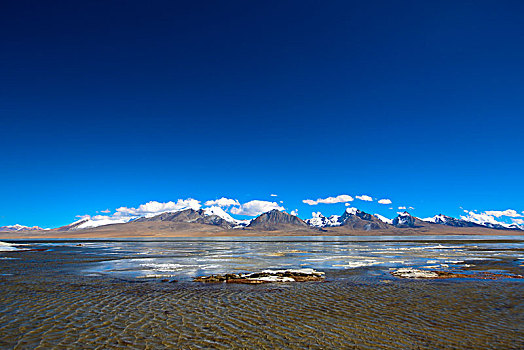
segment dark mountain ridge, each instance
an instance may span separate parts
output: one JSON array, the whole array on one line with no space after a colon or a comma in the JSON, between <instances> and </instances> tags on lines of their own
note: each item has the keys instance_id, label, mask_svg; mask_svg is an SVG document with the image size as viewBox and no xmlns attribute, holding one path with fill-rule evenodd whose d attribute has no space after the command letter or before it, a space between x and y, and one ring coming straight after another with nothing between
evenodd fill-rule
<instances>
[{"instance_id":1,"label":"dark mountain ridge","mask_svg":"<svg viewBox=\"0 0 524 350\"><path fill-rule=\"evenodd\" d=\"M217 226L221 227L225 229L230 229L234 227L234 223L227 221L221 217L217 215L206 215L204 210L185 209L180 211L174 212L168 212L164 213L151 217L142 217L135 220L132 222L154 222L161 221L165 222L184 223L194 223Z\"/></svg>"},{"instance_id":2,"label":"dark mountain ridge","mask_svg":"<svg viewBox=\"0 0 524 350\"><path fill-rule=\"evenodd\" d=\"M247 227L253 229L259 229L268 231L272 231L289 229L293 230L300 229L309 229L310 227L306 222L294 215L293 215L275 209L268 212L262 214L253 220L251 222Z\"/></svg>"}]
</instances>

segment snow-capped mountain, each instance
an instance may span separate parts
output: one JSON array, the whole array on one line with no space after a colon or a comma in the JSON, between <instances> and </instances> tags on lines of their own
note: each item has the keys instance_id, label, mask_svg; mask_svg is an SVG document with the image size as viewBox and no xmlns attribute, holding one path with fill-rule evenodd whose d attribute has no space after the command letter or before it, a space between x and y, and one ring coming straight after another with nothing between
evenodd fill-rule
<instances>
[{"instance_id":1,"label":"snow-capped mountain","mask_svg":"<svg viewBox=\"0 0 524 350\"><path fill-rule=\"evenodd\" d=\"M472 222L454 218L446 215L439 214L432 217L423 219L421 220L423 221L436 224L440 224L449 226L458 227L471 227L480 226L480 225Z\"/></svg>"},{"instance_id":2,"label":"snow-capped mountain","mask_svg":"<svg viewBox=\"0 0 524 350\"><path fill-rule=\"evenodd\" d=\"M251 220L241 220L235 219L220 207L216 206L210 206L212 207L205 208L203 209L204 213L204 215L211 216L211 215L215 215L221 218L230 223L234 224L234 226L239 228L248 226L250 224Z\"/></svg>"},{"instance_id":3,"label":"snow-capped mountain","mask_svg":"<svg viewBox=\"0 0 524 350\"><path fill-rule=\"evenodd\" d=\"M524 230L524 226L520 226L514 223L508 224L510 223L498 223L484 222L486 223L482 223L481 225L489 228L498 229L520 230Z\"/></svg>"},{"instance_id":4,"label":"snow-capped mountain","mask_svg":"<svg viewBox=\"0 0 524 350\"><path fill-rule=\"evenodd\" d=\"M392 221L392 225L399 228L415 227L416 219L412 215L405 211L406 212L399 213L397 217L395 217Z\"/></svg>"},{"instance_id":5,"label":"snow-capped mountain","mask_svg":"<svg viewBox=\"0 0 524 350\"><path fill-rule=\"evenodd\" d=\"M341 224L339 215L332 215L328 217L326 217L320 212L313 212L312 214L312 218L305 220L306 223L310 226L316 227L318 228L329 227L340 226Z\"/></svg>"},{"instance_id":6,"label":"snow-capped mountain","mask_svg":"<svg viewBox=\"0 0 524 350\"><path fill-rule=\"evenodd\" d=\"M33 226L31 227L18 224L14 224L16 225L0 226L0 231L7 232L26 231L39 231L44 230L44 229L38 226Z\"/></svg>"},{"instance_id":7,"label":"snow-capped mountain","mask_svg":"<svg viewBox=\"0 0 524 350\"><path fill-rule=\"evenodd\" d=\"M386 224L375 216L365 212L353 207L346 209L340 219L342 226L357 230L366 230L364 231L383 229L388 229L390 225Z\"/></svg>"},{"instance_id":8,"label":"snow-capped mountain","mask_svg":"<svg viewBox=\"0 0 524 350\"><path fill-rule=\"evenodd\" d=\"M250 220L238 220L233 218L221 208L217 206L213 206L208 208L198 210L188 209L183 209L176 211L167 212L155 215L149 215L138 218L136 217L125 217L119 218L104 216L98 216L82 218L68 225L60 227L58 230L63 231L72 231L98 227L113 224L121 224L133 221L139 222L150 221L194 222L223 226L228 228L233 227L244 227L250 224Z\"/></svg>"},{"instance_id":9,"label":"snow-capped mountain","mask_svg":"<svg viewBox=\"0 0 524 350\"><path fill-rule=\"evenodd\" d=\"M341 216L333 215L328 218L323 215L319 212L313 213L313 217L305 221L308 225L319 228L342 226L345 226L354 229L370 230L377 229L386 229L388 228L387 224L376 216L363 212L356 208L352 207L351 208L347 208Z\"/></svg>"},{"instance_id":10,"label":"snow-capped mountain","mask_svg":"<svg viewBox=\"0 0 524 350\"><path fill-rule=\"evenodd\" d=\"M63 226L58 228L59 231L71 231L97 227L102 226L113 224L125 223L131 221L133 218L126 218L118 219L102 216L96 216L92 218L90 217L83 218L76 221L68 225Z\"/></svg>"}]
</instances>

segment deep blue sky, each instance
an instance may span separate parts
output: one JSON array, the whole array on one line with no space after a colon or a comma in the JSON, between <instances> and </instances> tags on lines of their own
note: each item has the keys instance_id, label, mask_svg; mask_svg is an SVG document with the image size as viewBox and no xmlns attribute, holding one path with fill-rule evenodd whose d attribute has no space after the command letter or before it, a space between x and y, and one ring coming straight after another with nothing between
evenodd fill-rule
<instances>
[{"instance_id":1,"label":"deep blue sky","mask_svg":"<svg viewBox=\"0 0 524 350\"><path fill-rule=\"evenodd\" d=\"M463 208L481 210L524 209L524 134L524 4L519 1L328 1L225 1L152 1L89 1L81 2L3 1L0 7L0 131L0 226L17 223L50 227L67 224L80 214L93 214L98 210L192 197L203 201L224 196L241 200L282 200L289 210L298 208L300 217L309 218L313 209L329 214L342 212L344 205L304 205L302 199L349 194L391 199L394 207L356 201L351 204L392 217L400 206L414 206L413 214L423 217L441 212L458 216Z\"/></svg>"}]
</instances>

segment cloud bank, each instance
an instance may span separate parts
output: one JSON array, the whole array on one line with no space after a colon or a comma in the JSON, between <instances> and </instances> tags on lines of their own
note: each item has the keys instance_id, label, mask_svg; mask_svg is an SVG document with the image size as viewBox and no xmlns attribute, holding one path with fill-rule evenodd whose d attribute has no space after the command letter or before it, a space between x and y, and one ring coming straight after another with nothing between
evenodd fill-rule
<instances>
[{"instance_id":1,"label":"cloud bank","mask_svg":"<svg viewBox=\"0 0 524 350\"><path fill-rule=\"evenodd\" d=\"M485 211L484 213L491 216L499 217L503 216L512 217L524 217L524 215L523 215L519 213L515 210L511 209L506 209L508 210L500 211Z\"/></svg>"},{"instance_id":2,"label":"cloud bank","mask_svg":"<svg viewBox=\"0 0 524 350\"><path fill-rule=\"evenodd\" d=\"M163 202L151 201L145 204L140 205L138 208L121 207L116 209L116 211L112 216L121 217L153 216L166 212L175 211L186 209L192 209L197 210L201 208L200 201L190 198L186 199L179 199L175 202L171 201L167 202Z\"/></svg>"},{"instance_id":3,"label":"cloud bank","mask_svg":"<svg viewBox=\"0 0 524 350\"><path fill-rule=\"evenodd\" d=\"M172 201L166 202L151 201L141 205L136 208L132 207L120 207L111 215L96 215L92 216L88 215L77 215L81 219L78 221L86 219L90 221L79 226L79 228L97 227L103 225L128 222L132 219L145 216L148 217L154 216L166 212L177 211L192 208L190 209L198 210L201 206L200 201L190 198L186 199L179 199L175 202ZM108 210L100 211L106 213L111 212Z\"/></svg>"},{"instance_id":4,"label":"cloud bank","mask_svg":"<svg viewBox=\"0 0 524 350\"><path fill-rule=\"evenodd\" d=\"M323 198L319 198L316 200L306 199L302 201L304 203L310 205L316 205L320 203L325 204L330 204L341 203L350 202L354 200L350 195L343 194L335 197L329 197L322 199Z\"/></svg>"},{"instance_id":5,"label":"cloud bank","mask_svg":"<svg viewBox=\"0 0 524 350\"><path fill-rule=\"evenodd\" d=\"M356 195L358 196L354 196L358 199L364 201L373 201L372 197L367 195Z\"/></svg>"},{"instance_id":6,"label":"cloud bank","mask_svg":"<svg viewBox=\"0 0 524 350\"><path fill-rule=\"evenodd\" d=\"M280 210L281 211L285 209L284 207L280 206L275 202L264 201L258 200L253 200L242 204L238 207L231 208L231 213L237 215L256 216L274 209Z\"/></svg>"},{"instance_id":7,"label":"cloud bank","mask_svg":"<svg viewBox=\"0 0 524 350\"><path fill-rule=\"evenodd\" d=\"M208 206L217 206L221 207L236 206L240 206L239 200L222 197L222 198L215 200L209 200L205 202L205 205Z\"/></svg>"},{"instance_id":8,"label":"cloud bank","mask_svg":"<svg viewBox=\"0 0 524 350\"><path fill-rule=\"evenodd\" d=\"M515 224L520 225L524 225L524 219L520 219L523 215L512 209L502 210L503 211L495 210L490 210L478 213L474 211L470 211L464 210L467 215L460 216L461 219L469 221L480 224L485 223L504 225L508 225L506 222L499 220L504 217L508 218Z\"/></svg>"}]
</instances>

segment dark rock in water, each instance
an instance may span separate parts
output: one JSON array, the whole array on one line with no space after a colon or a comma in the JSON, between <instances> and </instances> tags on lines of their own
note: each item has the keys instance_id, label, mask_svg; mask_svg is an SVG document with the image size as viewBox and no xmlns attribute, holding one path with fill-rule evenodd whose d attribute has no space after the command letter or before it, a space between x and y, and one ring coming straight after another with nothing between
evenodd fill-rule
<instances>
[{"instance_id":1,"label":"dark rock in water","mask_svg":"<svg viewBox=\"0 0 524 350\"><path fill-rule=\"evenodd\" d=\"M176 283L179 281L175 279L162 279L161 282L168 283Z\"/></svg>"},{"instance_id":2,"label":"dark rock in water","mask_svg":"<svg viewBox=\"0 0 524 350\"><path fill-rule=\"evenodd\" d=\"M318 281L324 280L324 273L310 269L292 269L288 270L265 270L261 272L246 274L233 274L217 275L203 276L194 278L194 282L217 283L222 283L257 284L277 282L295 282Z\"/></svg>"},{"instance_id":3,"label":"dark rock in water","mask_svg":"<svg viewBox=\"0 0 524 350\"><path fill-rule=\"evenodd\" d=\"M268 212L262 214L253 220L248 226L248 228L252 228L266 230L276 230L293 228L298 229L308 229L309 225L304 221L296 216L275 209Z\"/></svg>"},{"instance_id":4,"label":"dark rock in water","mask_svg":"<svg viewBox=\"0 0 524 350\"><path fill-rule=\"evenodd\" d=\"M196 282L200 282L213 283L226 282L230 280L236 279L240 279L242 275L234 274L227 274L225 275L218 275L202 276L194 278L195 283Z\"/></svg>"}]
</instances>

